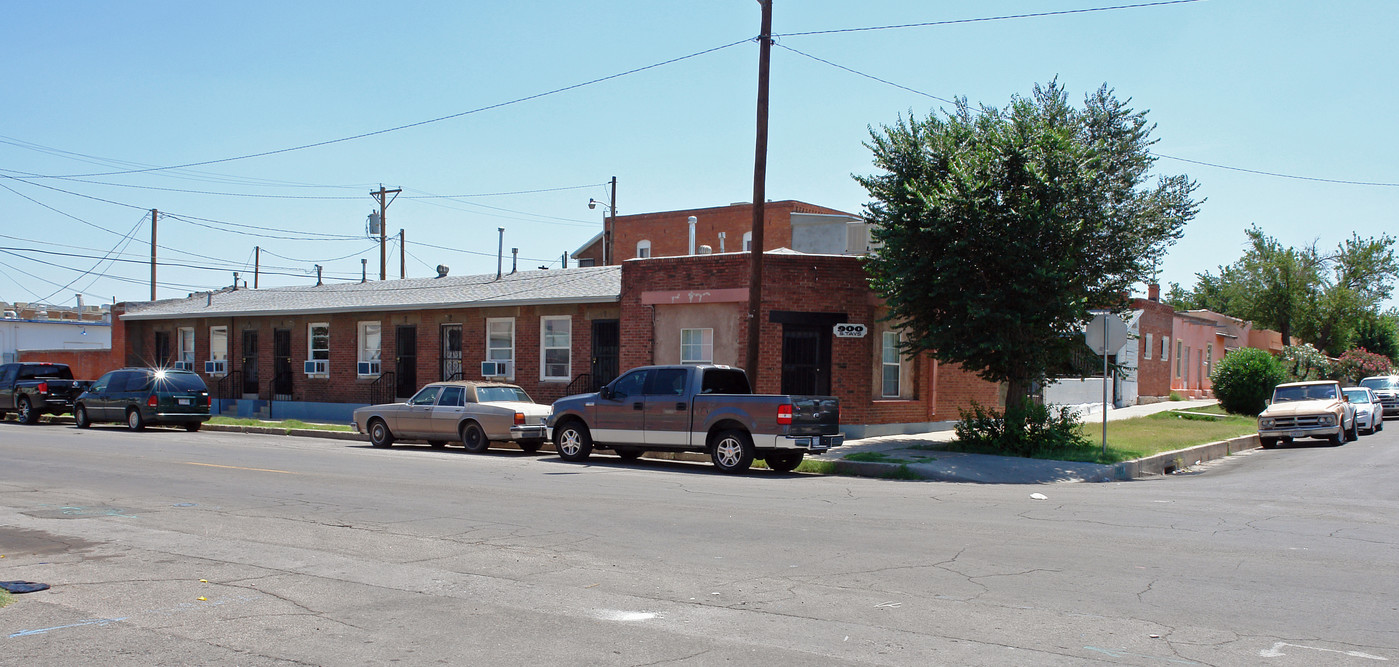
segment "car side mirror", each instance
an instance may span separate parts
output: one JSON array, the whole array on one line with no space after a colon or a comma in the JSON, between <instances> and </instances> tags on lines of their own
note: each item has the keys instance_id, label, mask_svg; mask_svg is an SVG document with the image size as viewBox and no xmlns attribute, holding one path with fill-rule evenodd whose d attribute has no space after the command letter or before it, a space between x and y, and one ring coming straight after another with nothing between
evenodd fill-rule
<instances>
[{"instance_id":1,"label":"car side mirror","mask_svg":"<svg viewBox=\"0 0 1399 667\"><path fill-rule=\"evenodd\" d=\"M599 397L605 400L611 400L613 393L610 385L602 387L599 391Z\"/></svg>"}]
</instances>

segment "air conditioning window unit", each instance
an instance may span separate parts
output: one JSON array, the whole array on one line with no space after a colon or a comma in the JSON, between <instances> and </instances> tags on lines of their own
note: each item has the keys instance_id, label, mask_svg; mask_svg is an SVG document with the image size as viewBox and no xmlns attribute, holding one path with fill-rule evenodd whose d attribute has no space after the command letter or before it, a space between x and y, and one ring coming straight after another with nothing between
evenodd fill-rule
<instances>
[{"instance_id":1,"label":"air conditioning window unit","mask_svg":"<svg viewBox=\"0 0 1399 667\"><path fill-rule=\"evenodd\" d=\"M186 361L177 361L173 363L173 370L194 371L194 362Z\"/></svg>"},{"instance_id":2,"label":"air conditioning window unit","mask_svg":"<svg viewBox=\"0 0 1399 667\"><path fill-rule=\"evenodd\" d=\"M509 361L486 361L482 362L481 373L482 377L504 377L509 375Z\"/></svg>"},{"instance_id":3,"label":"air conditioning window unit","mask_svg":"<svg viewBox=\"0 0 1399 667\"><path fill-rule=\"evenodd\" d=\"M205 374L210 375L221 375L227 373L227 360L210 360L205 362Z\"/></svg>"},{"instance_id":4,"label":"air conditioning window unit","mask_svg":"<svg viewBox=\"0 0 1399 667\"><path fill-rule=\"evenodd\" d=\"M381 375L381 361L362 361L357 363L357 374L363 376Z\"/></svg>"},{"instance_id":5,"label":"air conditioning window unit","mask_svg":"<svg viewBox=\"0 0 1399 667\"><path fill-rule=\"evenodd\" d=\"M304 362L304 372L308 375L319 375L328 374L328 360L319 359L309 360Z\"/></svg>"}]
</instances>

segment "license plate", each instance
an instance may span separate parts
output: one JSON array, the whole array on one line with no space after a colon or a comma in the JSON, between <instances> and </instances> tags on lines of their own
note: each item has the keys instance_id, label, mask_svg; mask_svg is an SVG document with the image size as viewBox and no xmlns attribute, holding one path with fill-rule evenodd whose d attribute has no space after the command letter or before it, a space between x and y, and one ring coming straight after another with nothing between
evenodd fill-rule
<instances>
[{"instance_id":1,"label":"license plate","mask_svg":"<svg viewBox=\"0 0 1399 667\"><path fill-rule=\"evenodd\" d=\"M184 398L180 398L176 400L178 405L185 406L192 405L192 399Z\"/></svg>"},{"instance_id":2,"label":"license plate","mask_svg":"<svg viewBox=\"0 0 1399 667\"><path fill-rule=\"evenodd\" d=\"M1288 437L1297 438L1306 437L1306 432L1302 431L1291 431L1287 433Z\"/></svg>"}]
</instances>

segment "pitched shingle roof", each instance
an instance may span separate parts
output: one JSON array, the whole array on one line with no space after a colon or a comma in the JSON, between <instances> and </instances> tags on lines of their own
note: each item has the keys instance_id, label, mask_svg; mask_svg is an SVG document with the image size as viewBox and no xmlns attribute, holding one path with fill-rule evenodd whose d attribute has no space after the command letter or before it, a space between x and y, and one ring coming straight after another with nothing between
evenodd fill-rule
<instances>
[{"instance_id":1,"label":"pitched shingle roof","mask_svg":"<svg viewBox=\"0 0 1399 667\"><path fill-rule=\"evenodd\" d=\"M437 309L550 304L619 302L620 298L620 266L603 266L566 269L523 271L496 279L494 274L336 284L317 286L227 290L195 293L188 298L128 303L124 320L147 320L204 317L330 313L399 310Z\"/></svg>"}]
</instances>

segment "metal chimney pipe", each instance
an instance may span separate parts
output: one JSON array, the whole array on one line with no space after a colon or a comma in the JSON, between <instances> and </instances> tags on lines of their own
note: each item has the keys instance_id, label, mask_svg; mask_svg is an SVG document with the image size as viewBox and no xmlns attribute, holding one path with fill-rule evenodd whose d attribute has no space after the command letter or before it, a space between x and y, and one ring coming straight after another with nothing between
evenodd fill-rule
<instances>
[{"instance_id":1,"label":"metal chimney pipe","mask_svg":"<svg viewBox=\"0 0 1399 667\"><path fill-rule=\"evenodd\" d=\"M688 221L688 255L696 255L696 232L697 216L689 216Z\"/></svg>"},{"instance_id":2,"label":"metal chimney pipe","mask_svg":"<svg viewBox=\"0 0 1399 667\"><path fill-rule=\"evenodd\" d=\"M498 228L499 235L498 250L498 264L497 281L501 278L502 274L503 260L503 236L504 228Z\"/></svg>"},{"instance_id":3,"label":"metal chimney pipe","mask_svg":"<svg viewBox=\"0 0 1399 667\"><path fill-rule=\"evenodd\" d=\"M512 248L512 269L511 274L515 274L517 272L518 248Z\"/></svg>"}]
</instances>

